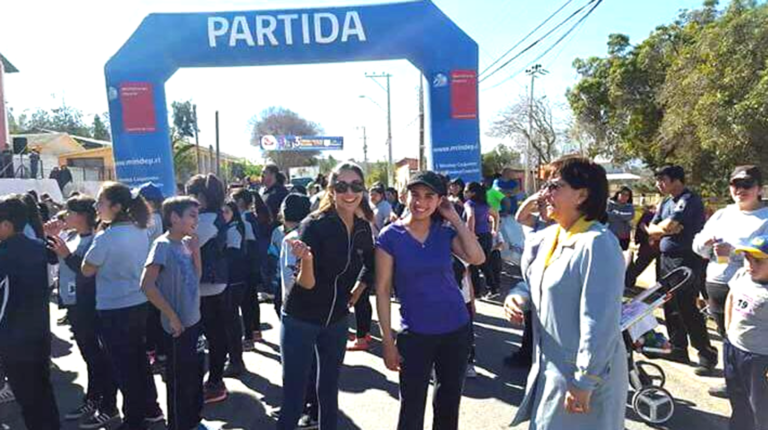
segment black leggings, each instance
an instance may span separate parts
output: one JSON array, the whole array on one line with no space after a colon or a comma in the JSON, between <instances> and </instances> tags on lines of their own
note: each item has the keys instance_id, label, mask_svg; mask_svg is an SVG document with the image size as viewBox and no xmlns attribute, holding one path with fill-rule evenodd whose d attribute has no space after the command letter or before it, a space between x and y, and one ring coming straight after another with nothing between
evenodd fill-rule
<instances>
[{"instance_id":1,"label":"black leggings","mask_svg":"<svg viewBox=\"0 0 768 430\"><path fill-rule=\"evenodd\" d=\"M201 297L201 313L203 329L206 338L208 342L209 356L209 372L207 384L212 385L217 385L223 382L223 373L227 352L228 341L227 336L227 324L230 322L231 314L227 305L226 291L217 295Z\"/></svg>"},{"instance_id":2,"label":"black leggings","mask_svg":"<svg viewBox=\"0 0 768 430\"><path fill-rule=\"evenodd\" d=\"M708 305L710 313L714 318L717 325L717 332L723 337L725 337L725 320L724 316L726 300L729 292L729 286L726 284L706 282L706 289L708 296Z\"/></svg>"},{"instance_id":3,"label":"black leggings","mask_svg":"<svg viewBox=\"0 0 768 430\"><path fill-rule=\"evenodd\" d=\"M487 288L492 292L497 292L499 286L494 283L496 278L493 273L491 262L492 243L493 241L491 233L482 233L477 235L477 239L483 250L485 255L485 261L482 265L476 266L474 265L470 266L471 278L476 298L482 296L480 277L481 270L485 278Z\"/></svg>"},{"instance_id":4,"label":"black leggings","mask_svg":"<svg viewBox=\"0 0 768 430\"><path fill-rule=\"evenodd\" d=\"M363 338L370 333L372 324L372 306L370 300L370 296L369 292L371 287L369 285L361 295L354 307L355 311L356 327L356 338Z\"/></svg>"}]
</instances>

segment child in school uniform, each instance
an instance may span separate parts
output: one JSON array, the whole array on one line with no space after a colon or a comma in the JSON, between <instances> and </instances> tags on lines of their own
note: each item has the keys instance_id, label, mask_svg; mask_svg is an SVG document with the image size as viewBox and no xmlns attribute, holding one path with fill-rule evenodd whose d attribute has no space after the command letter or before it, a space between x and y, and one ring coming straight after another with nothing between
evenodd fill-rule
<instances>
[{"instance_id":1,"label":"child in school uniform","mask_svg":"<svg viewBox=\"0 0 768 430\"><path fill-rule=\"evenodd\" d=\"M168 355L166 367L168 430L207 429L206 425L201 423L201 413L203 405L204 354L200 306L200 278L202 274L202 265L199 244L196 234L199 212L199 203L191 197L176 197L165 200L162 207L163 219L169 230L152 244L142 278L142 288L151 303L160 311L165 345Z\"/></svg>"},{"instance_id":2,"label":"child in school uniform","mask_svg":"<svg viewBox=\"0 0 768 430\"><path fill-rule=\"evenodd\" d=\"M59 415L50 379L51 337L48 299L49 295L47 265L55 261L55 257L49 254L43 241L27 237L22 233L28 221L26 204L16 194L0 199L0 357L10 385L14 392L27 428L31 430L56 430L60 428Z\"/></svg>"},{"instance_id":3,"label":"child in school uniform","mask_svg":"<svg viewBox=\"0 0 768 430\"><path fill-rule=\"evenodd\" d=\"M282 203L280 214L283 224L278 228L283 234L279 256L280 294L281 304L286 302L291 290L295 284L298 271L298 260L291 250L291 242L299 239L298 227L301 221L309 215L311 206L310 198L296 194L289 194ZM306 389L304 410L297 426L298 429L304 429L317 428L319 410L315 384L318 363L314 362L311 371L314 376L310 378Z\"/></svg>"},{"instance_id":4,"label":"child in school uniform","mask_svg":"<svg viewBox=\"0 0 768 430\"><path fill-rule=\"evenodd\" d=\"M256 305L253 301L249 303L246 296L249 271L247 249L245 225L236 202L229 201L222 207L222 214L227 227L227 240L225 252L229 269L229 278L226 292L228 301L230 321L227 325L228 346L229 362L224 370L224 377L239 377L247 370L243 359L243 326L251 327L253 322L248 320L249 312L244 310L242 321L240 315L240 309ZM248 340L252 331L248 330Z\"/></svg>"},{"instance_id":5,"label":"child in school uniform","mask_svg":"<svg viewBox=\"0 0 768 430\"><path fill-rule=\"evenodd\" d=\"M745 256L746 264L729 281L730 292L726 300L725 319L727 341L724 344L724 366L727 391L732 410L730 430L768 430L768 235L754 237L747 245L737 247L735 252Z\"/></svg>"}]
</instances>

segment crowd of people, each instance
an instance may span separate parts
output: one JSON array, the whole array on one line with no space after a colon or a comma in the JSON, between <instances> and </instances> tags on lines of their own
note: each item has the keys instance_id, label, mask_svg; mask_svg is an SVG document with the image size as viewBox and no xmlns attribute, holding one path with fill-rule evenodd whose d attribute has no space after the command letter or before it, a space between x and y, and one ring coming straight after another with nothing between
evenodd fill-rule
<instances>
[{"instance_id":1,"label":"crowd of people","mask_svg":"<svg viewBox=\"0 0 768 430\"><path fill-rule=\"evenodd\" d=\"M427 171L415 173L402 192L378 182L367 187L363 169L347 161L305 187L291 185L276 165L265 165L259 185L223 183L216 175L195 175L176 197L167 197L152 183L133 189L117 182L105 183L95 197L74 193L61 208L49 201L39 202L36 194L0 196L0 386L0 402L17 401L29 430L60 429L60 416L50 379L51 339L49 299L54 288L88 372L83 404L63 416L85 429L105 428L122 421L121 429L138 430L165 419L153 374L163 374L169 430L204 429L203 406L228 400L226 380L246 373L244 354L262 340L260 303L271 301L280 321L280 359L282 366L282 405L273 412L277 429L337 429L339 380L346 352L371 349L374 295L385 367L399 374L400 407L397 429L423 429L429 382L434 382L433 429L457 429L464 379L476 376L474 334L475 300L481 297L502 302L507 319L524 329L522 345L504 360L508 366L530 368L525 397L513 423L529 420L531 429L622 429L628 385L627 353L620 323L623 297L633 292L639 275L655 260L659 278L682 266L695 274L663 307L669 340L654 357L689 364L688 341L698 353L695 373L714 378L720 354L712 345L705 318L712 317L723 340L724 379L710 394L729 398L733 411L731 429L764 429L767 421L768 379L768 210L762 202L762 176L757 166L739 166L729 178L732 203L706 219L703 200L685 185L685 170L675 165L656 171L656 186L664 198L658 206L635 211L632 189L623 186L611 196L604 168L590 160L572 155L553 162L542 190L525 197L511 168L484 182L468 182ZM517 280L506 297L502 297L502 272ZM392 324L392 299L399 304L400 324ZM118 389L123 397L122 418L117 403ZM355 314L354 334L350 334L350 312Z\"/></svg>"}]
</instances>

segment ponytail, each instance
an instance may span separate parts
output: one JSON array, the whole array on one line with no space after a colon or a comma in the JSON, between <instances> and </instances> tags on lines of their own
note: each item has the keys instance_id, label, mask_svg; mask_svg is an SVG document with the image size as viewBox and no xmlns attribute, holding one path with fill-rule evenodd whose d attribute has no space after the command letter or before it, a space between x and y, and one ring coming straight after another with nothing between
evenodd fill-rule
<instances>
[{"instance_id":1,"label":"ponytail","mask_svg":"<svg viewBox=\"0 0 768 430\"><path fill-rule=\"evenodd\" d=\"M101 189L100 194L113 205L121 204L121 211L115 218L113 222L132 222L138 227L144 229L148 226L151 215L151 211L145 199L139 194L138 189L132 190L123 184L114 182L106 182Z\"/></svg>"}]
</instances>

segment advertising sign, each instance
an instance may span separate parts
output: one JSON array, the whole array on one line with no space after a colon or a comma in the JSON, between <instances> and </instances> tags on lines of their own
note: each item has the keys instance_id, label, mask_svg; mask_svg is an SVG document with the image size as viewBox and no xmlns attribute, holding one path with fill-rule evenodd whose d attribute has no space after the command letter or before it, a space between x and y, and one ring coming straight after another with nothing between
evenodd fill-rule
<instances>
[{"instance_id":1,"label":"advertising sign","mask_svg":"<svg viewBox=\"0 0 768 430\"><path fill-rule=\"evenodd\" d=\"M291 135L283 136L265 135L260 140L260 146L263 151L314 151L339 150L343 150L343 137L309 136L293 136Z\"/></svg>"}]
</instances>

